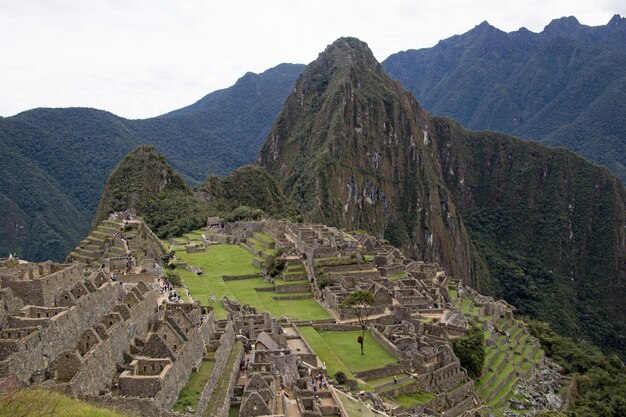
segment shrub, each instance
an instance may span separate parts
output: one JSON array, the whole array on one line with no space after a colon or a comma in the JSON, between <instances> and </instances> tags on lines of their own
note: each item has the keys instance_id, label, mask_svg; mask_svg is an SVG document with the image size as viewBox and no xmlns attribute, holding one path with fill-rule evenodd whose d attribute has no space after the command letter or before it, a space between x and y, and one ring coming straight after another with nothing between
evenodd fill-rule
<instances>
[{"instance_id":1,"label":"shrub","mask_svg":"<svg viewBox=\"0 0 626 417\"><path fill-rule=\"evenodd\" d=\"M338 384L342 385L346 383L347 379L347 377L345 373L341 371L339 371L335 373L334 377Z\"/></svg>"},{"instance_id":2,"label":"shrub","mask_svg":"<svg viewBox=\"0 0 626 417\"><path fill-rule=\"evenodd\" d=\"M483 332L479 329L474 327L469 331L465 337L456 339L452 342L455 355L459 358L461 364L467 371L469 376L473 378L480 377L485 358L485 348Z\"/></svg>"}]
</instances>

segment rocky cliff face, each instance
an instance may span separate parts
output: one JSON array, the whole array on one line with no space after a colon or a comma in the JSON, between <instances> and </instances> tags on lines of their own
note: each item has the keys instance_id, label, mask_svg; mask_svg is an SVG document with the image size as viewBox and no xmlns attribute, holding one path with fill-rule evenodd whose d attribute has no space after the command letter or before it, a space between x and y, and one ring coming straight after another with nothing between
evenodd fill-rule
<instances>
[{"instance_id":1,"label":"rocky cliff face","mask_svg":"<svg viewBox=\"0 0 626 417\"><path fill-rule=\"evenodd\" d=\"M584 335L603 345L626 351L623 328L624 310L618 299L625 299L624 218L626 196L622 184L605 169L593 165L566 151L550 149L501 134L469 132L450 120L431 117L399 84L388 79L364 42L351 38L341 38L331 45L302 73L260 152L258 162L274 175L286 193L311 220L353 229L365 229L388 239L414 258L440 262L450 273L478 288L513 302L524 312L551 321L557 328L572 335L584 331Z\"/></svg>"},{"instance_id":2,"label":"rocky cliff face","mask_svg":"<svg viewBox=\"0 0 626 417\"><path fill-rule=\"evenodd\" d=\"M296 84L259 155L258 162L277 178L286 193L311 220L352 229L365 229L402 247L407 253L421 259L439 262L455 275L471 281L471 247L469 239L450 194L442 182L439 164L431 155L434 137L432 119L407 92L387 77L365 43L353 38L343 38L330 45L305 71Z\"/></svg>"}]
</instances>

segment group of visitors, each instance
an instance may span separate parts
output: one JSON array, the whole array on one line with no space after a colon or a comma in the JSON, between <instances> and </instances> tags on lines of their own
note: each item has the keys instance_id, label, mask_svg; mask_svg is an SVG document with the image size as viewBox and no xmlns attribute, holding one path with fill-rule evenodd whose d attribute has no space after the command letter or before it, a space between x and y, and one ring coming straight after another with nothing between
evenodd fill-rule
<instances>
[{"instance_id":1,"label":"group of visitors","mask_svg":"<svg viewBox=\"0 0 626 417\"><path fill-rule=\"evenodd\" d=\"M312 377L311 382L311 384L313 392L317 392L319 388L319 390L326 389L328 385L326 380L323 374L321 374L321 373L316 376L318 377Z\"/></svg>"}]
</instances>

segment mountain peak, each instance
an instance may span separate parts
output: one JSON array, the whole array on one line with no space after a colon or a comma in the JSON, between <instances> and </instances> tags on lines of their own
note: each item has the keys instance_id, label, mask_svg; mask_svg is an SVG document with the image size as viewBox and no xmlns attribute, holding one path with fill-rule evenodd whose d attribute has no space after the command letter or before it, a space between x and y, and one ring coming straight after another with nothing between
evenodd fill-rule
<instances>
[{"instance_id":1,"label":"mountain peak","mask_svg":"<svg viewBox=\"0 0 626 417\"><path fill-rule=\"evenodd\" d=\"M575 30L581 26L580 22L573 16L569 16L567 17L563 17L553 20L544 28L544 32L550 34L559 36L560 35L569 33Z\"/></svg>"},{"instance_id":2,"label":"mountain peak","mask_svg":"<svg viewBox=\"0 0 626 417\"><path fill-rule=\"evenodd\" d=\"M320 53L317 59L311 64L322 63L326 69L329 64L333 67L351 67L355 65L366 65L371 68L377 68L379 65L368 45L364 42L354 37L341 37L326 47L324 51Z\"/></svg>"},{"instance_id":3,"label":"mountain peak","mask_svg":"<svg viewBox=\"0 0 626 417\"><path fill-rule=\"evenodd\" d=\"M607 26L615 26L626 23L626 18L621 17L621 15L619 14L615 14L608 23Z\"/></svg>"}]
</instances>

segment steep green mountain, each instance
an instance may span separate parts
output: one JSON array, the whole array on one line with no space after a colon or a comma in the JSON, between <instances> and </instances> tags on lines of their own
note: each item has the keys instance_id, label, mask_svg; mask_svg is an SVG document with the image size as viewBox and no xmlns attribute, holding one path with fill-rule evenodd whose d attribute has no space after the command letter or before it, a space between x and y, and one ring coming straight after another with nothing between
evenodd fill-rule
<instances>
[{"instance_id":1,"label":"steep green mountain","mask_svg":"<svg viewBox=\"0 0 626 417\"><path fill-rule=\"evenodd\" d=\"M201 197L216 214L228 215L229 212L241 206L259 209L271 216L286 215L293 212L292 204L287 200L277 182L265 169L256 165L248 165L235 170L223 179L216 175L210 175L197 190Z\"/></svg>"},{"instance_id":2,"label":"steep green mountain","mask_svg":"<svg viewBox=\"0 0 626 417\"><path fill-rule=\"evenodd\" d=\"M163 156L156 152L153 146L144 145L139 147L128 154L112 172L107 182L92 224L94 228L111 213L120 211L129 210L144 218L149 227L161 238L181 234L200 227L206 224L207 208L192 191L181 176L172 169Z\"/></svg>"},{"instance_id":3,"label":"steep green mountain","mask_svg":"<svg viewBox=\"0 0 626 417\"><path fill-rule=\"evenodd\" d=\"M125 154L141 144L151 143L166 155L176 169L192 184L200 184L209 171L224 174L253 160L273 122L303 65L282 64L261 74L248 73L232 87L212 93L190 106L159 117L143 120L128 120L103 111L79 108L61 109L35 109L7 118L0 118L0 146L3 150L3 162L1 166L0 193L2 215L0 222L0 257L14 252L33 261L49 259L61 260L87 232L108 175Z\"/></svg>"},{"instance_id":4,"label":"steep green mountain","mask_svg":"<svg viewBox=\"0 0 626 417\"><path fill-rule=\"evenodd\" d=\"M453 117L471 129L502 131L526 138L535 139L550 146L567 148L592 161L609 167L622 181L626 181L626 105L626 19L616 14L607 25L595 27L583 26L573 17L554 20L540 33L533 33L524 28L515 32L505 33L484 22L465 34L440 41L435 47L402 52L392 55L384 61L383 66L393 79L398 79L431 113Z\"/></svg>"},{"instance_id":5,"label":"steep green mountain","mask_svg":"<svg viewBox=\"0 0 626 417\"><path fill-rule=\"evenodd\" d=\"M127 154L111 173L108 179L92 223L93 230L112 213L129 210L144 219L147 225L161 238L177 236L205 225L208 216L220 215L227 218L234 215L244 218L255 216L282 217L295 214L292 205L285 197L274 178L259 166L245 166L235 170L223 179L214 174L210 175L197 190L192 190L186 183L182 176L171 167L164 156L157 152L153 145L142 145Z\"/></svg>"},{"instance_id":6,"label":"steep green mountain","mask_svg":"<svg viewBox=\"0 0 626 417\"><path fill-rule=\"evenodd\" d=\"M603 346L626 354L625 324L626 270L625 206L626 196L622 183L603 168L594 165L565 150L548 148L502 134L487 132L469 132L451 120L429 116L411 95L384 73L363 41L343 37L328 47L302 74L261 150L257 159L276 179L300 210L311 220L348 228L365 229L387 238L412 256L441 263L449 272L473 286L514 303L522 312L551 322L560 332L586 337Z\"/></svg>"},{"instance_id":7,"label":"steep green mountain","mask_svg":"<svg viewBox=\"0 0 626 417\"><path fill-rule=\"evenodd\" d=\"M276 178L288 197L313 221L354 229L364 228L380 236L385 235L395 244L405 248L414 257L440 262L457 276L471 276L471 245L450 194L440 179L435 159L427 157L430 150L427 146L430 124L429 116L400 86L389 79L364 43L354 38L342 38L333 44L307 67L287 101L258 157L258 161Z\"/></svg>"}]
</instances>

